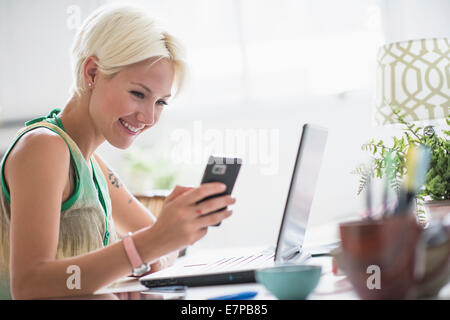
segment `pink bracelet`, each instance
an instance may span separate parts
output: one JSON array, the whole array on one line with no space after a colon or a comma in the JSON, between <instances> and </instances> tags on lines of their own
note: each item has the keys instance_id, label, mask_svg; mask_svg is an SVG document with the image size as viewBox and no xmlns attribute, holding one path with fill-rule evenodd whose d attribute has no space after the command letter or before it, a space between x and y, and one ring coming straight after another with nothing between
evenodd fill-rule
<instances>
[{"instance_id":1,"label":"pink bracelet","mask_svg":"<svg viewBox=\"0 0 450 320\"><path fill-rule=\"evenodd\" d=\"M127 236L123 238L123 242L124 246L126 252L133 269L131 270L133 270L132 274L137 277L142 275L150 271L151 268L150 265L145 264L141 258L136 248L132 237L132 233L130 231Z\"/></svg>"}]
</instances>

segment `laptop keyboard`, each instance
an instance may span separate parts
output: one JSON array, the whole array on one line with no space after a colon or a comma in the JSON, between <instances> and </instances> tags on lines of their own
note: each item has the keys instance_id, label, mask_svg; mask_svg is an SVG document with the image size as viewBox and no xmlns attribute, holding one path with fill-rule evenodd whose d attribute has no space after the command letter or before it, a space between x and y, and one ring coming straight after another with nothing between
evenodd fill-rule
<instances>
[{"instance_id":1,"label":"laptop keyboard","mask_svg":"<svg viewBox=\"0 0 450 320\"><path fill-rule=\"evenodd\" d=\"M273 250L265 250L257 254L238 256L224 258L202 265L197 264L191 265L185 265L184 268L195 267L202 267L197 270L203 272L219 272L231 270L239 270L256 269L261 268L272 265L274 261L274 254Z\"/></svg>"}]
</instances>

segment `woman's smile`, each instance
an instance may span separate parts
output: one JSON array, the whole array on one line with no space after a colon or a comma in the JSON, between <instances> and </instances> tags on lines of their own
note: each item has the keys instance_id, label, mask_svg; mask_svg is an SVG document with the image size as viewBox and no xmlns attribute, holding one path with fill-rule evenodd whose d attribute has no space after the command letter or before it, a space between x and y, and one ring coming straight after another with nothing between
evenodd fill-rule
<instances>
[{"instance_id":1,"label":"woman's smile","mask_svg":"<svg viewBox=\"0 0 450 320\"><path fill-rule=\"evenodd\" d=\"M121 122L121 127L129 134L133 135L137 135L144 127L144 126L139 127L135 127L133 126L125 120L121 118L119 120L120 124Z\"/></svg>"}]
</instances>

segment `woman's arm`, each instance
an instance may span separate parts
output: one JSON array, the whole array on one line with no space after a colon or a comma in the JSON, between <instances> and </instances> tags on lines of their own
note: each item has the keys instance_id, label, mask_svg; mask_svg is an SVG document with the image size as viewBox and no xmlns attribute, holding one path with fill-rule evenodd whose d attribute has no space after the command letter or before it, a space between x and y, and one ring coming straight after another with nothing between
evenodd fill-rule
<instances>
[{"instance_id":1,"label":"woman's arm","mask_svg":"<svg viewBox=\"0 0 450 320\"><path fill-rule=\"evenodd\" d=\"M156 220L155 216L139 201L132 194L123 183L119 177L100 155L96 154L94 156L107 180L112 206L112 214L117 231L122 236L130 232L134 232L146 227L152 226ZM156 260L151 266L151 272L155 272L172 265L175 261L178 255L178 251L176 251L167 255L167 259ZM193 188L183 187L179 188L180 193L178 195Z\"/></svg>"},{"instance_id":2,"label":"woman's arm","mask_svg":"<svg viewBox=\"0 0 450 320\"><path fill-rule=\"evenodd\" d=\"M70 162L70 154L63 140L53 133L36 129L21 138L12 151L5 166L5 174L11 194L10 257L11 295L17 299L44 298L91 294L114 281L129 274L132 268L121 241L91 252L77 256L55 260L58 243L61 202ZM219 183L210 183L188 191L176 197L172 195L180 192L177 187L165 201L160 217L151 228L147 227L133 233L133 239L138 251L144 261L149 262L180 248L194 243L206 234L208 226L213 225L231 215L231 211L223 210L217 214L203 216L196 213L197 207L206 213L234 203L227 195L206 201L195 207L196 202L210 195L222 192ZM73 288L67 282L72 275L70 266L76 266L80 273L80 289Z\"/></svg>"},{"instance_id":3,"label":"woman's arm","mask_svg":"<svg viewBox=\"0 0 450 320\"><path fill-rule=\"evenodd\" d=\"M5 174L9 185L11 196L11 212L10 237L11 251L10 258L11 292L14 298L42 298L93 293L97 289L124 275L130 273L130 264L121 243L114 244L104 249L80 256L59 260L55 260L59 234L60 211L63 191L67 180L70 162L70 155L65 143L59 136L44 129L37 129L26 134L21 138L12 151L5 166ZM66 281L71 276L67 272L69 266L77 266L80 271L81 289L71 290ZM134 236L138 248L143 252L147 240L142 233ZM160 253L153 249L153 252L145 252L143 255L150 259L157 258Z\"/></svg>"},{"instance_id":4,"label":"woman's arm","mask_svg":"<svg viewBox=\"0 0 450 320\"><path fill-rule=\"evenodd\" d=\"M152 213L141 203L135 198L119 178L117 174L112 169L97 153L94 156L107 180L108 184L108 188L111 200L112 208L112 214L116 228L119 234L124 235L129 232L133 232L149 226L153 225L156 219Z\"/></svg>"}]
</instances>

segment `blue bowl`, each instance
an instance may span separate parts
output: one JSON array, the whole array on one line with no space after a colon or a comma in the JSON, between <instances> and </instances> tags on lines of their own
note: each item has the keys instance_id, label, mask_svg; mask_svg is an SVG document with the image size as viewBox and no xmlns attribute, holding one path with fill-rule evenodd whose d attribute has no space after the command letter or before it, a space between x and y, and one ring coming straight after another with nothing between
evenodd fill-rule
<instances>
[{"instance_id":1,"label":"blue bowl","mask_svg":"<svg viewBox=\"0 0 450 320\"><path fill-rule=\"evenodd\" d=\"M320 266L306 265L285 265L283 266L278 266L257 270L255 274L257 282L261 284L270 292L279 299L286 300L301 300L306 299L311 292L315 289L319 282L322 270Z\"/></svg>"}]
</instances>

